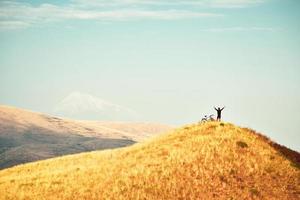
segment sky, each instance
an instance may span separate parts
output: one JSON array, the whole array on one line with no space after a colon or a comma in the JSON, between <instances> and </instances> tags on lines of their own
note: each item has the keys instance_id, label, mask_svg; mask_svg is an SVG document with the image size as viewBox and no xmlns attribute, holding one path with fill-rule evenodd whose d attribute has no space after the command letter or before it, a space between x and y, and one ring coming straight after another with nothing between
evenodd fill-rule
<instances>
[{"instance_id":1,"label":"sky","mask_svg":"<svg viewBox=\"0 0 300 200\"><path fill-rule=\"evenodd\" d=\"M300 151L299 136L300 113L300 1L296 0L141 0L94 0L44 1L40 0L20 1L6 1L0 0L0 103L55 115L55 108L74 94L80 94L80 102L88 102L94 104L104 101L109 105L125 108L138 114L138 120L164 123L178 126L199 121L205 114L216 114L212 106L226 106L223 112L223 120L254 129L287 146ZM88 96L93 101L81 101Z\"/></svg>"}]
</instances>

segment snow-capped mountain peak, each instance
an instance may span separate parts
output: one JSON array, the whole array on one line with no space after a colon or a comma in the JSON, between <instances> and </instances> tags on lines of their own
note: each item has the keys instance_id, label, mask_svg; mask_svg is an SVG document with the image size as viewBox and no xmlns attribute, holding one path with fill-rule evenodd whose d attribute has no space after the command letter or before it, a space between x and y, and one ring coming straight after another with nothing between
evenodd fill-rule
<instances>
[{"instance_id":1,"label":"snow-capped mountain peak","mask_svg":"<svg viewBox=\"0 0 300 200\"><path fill-rule=\"evenodd\" d=\"M61 116L73 118L77 119L102 120L135 120L138 118L138 114L134 111L130 109L123 106L118 105L91 95L78 92L72 92L56 105L54 109L54 113Z\"/></svg>"}]
</instances>

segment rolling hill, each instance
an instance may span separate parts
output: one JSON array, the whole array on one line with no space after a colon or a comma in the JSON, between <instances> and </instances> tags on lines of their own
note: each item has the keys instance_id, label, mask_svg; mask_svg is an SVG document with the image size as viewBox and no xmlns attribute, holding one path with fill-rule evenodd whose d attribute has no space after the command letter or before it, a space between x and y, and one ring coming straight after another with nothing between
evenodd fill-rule
<instances>
[{"instance_id":1,"label":"rolling hill","mask_svg":"<svg viewBox=\"0 0 300 200\"><path fill-rule=\"evenodd\" d=\"M122 147L127 146L170 129L170 126L154 123L115 122L91 121L79 121L59 118L34 112L7 106L0 106L0 169L7 168L19 164L58 156L95 150Z\"/></svg>"},{"instance_id":2,"label":"rolling hill","mask_svg":"<svg viewBox=\"0 0 300 200\"><path fill-rule=\"evenodd\" d=\"M219 122L210 122L206 123L190 125L174 130L150 140L127 147L111 150L98 151L60 157L14 167L0 171L0 199L282 199L296 200L300 198L300 154L276 143L248 128L241 128L229 123Z\"/></svg>"}]
</instances>

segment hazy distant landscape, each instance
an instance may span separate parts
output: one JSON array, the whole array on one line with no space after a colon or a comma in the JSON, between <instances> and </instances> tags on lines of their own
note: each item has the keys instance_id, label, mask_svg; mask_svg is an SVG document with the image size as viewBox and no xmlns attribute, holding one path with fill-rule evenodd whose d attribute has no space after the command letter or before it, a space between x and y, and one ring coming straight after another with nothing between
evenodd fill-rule
<instances>
[{"instance_id":1,"label":"hazy distant landscape","mask_svg":"<svg viewBox=\"0 0 300 200\"><path fill-rule=\"evenodd\" d=\"M9 167L20 164L64 155L103 149L109 149L131 145L137 142L154 136L172 128L166 125L151 123L120 122L80 121L63 119L12 107L0 105L0 169Z\"/></svg>"}]
</instances>

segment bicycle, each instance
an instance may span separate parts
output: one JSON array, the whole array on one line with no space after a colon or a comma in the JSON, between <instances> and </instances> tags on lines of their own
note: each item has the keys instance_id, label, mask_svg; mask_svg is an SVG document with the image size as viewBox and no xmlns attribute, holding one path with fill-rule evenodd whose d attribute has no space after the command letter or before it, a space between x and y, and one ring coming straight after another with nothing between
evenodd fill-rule
<instances>
[{"instance_id":1,"label":"bicycle","mask_svg":"<svg viewBox=\"0 0 300 200\"><path fill-rule=\"evenodd\" d=\"M208 116L207 115L203 116L205 117L201 119L201 123L207 122L210 121L214 121L216 120L212 117L215 116L213 114Z\"/></svg>"}]
</instances>

